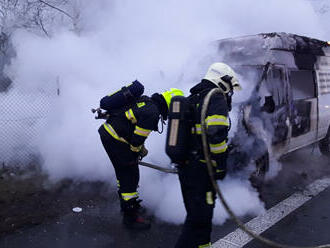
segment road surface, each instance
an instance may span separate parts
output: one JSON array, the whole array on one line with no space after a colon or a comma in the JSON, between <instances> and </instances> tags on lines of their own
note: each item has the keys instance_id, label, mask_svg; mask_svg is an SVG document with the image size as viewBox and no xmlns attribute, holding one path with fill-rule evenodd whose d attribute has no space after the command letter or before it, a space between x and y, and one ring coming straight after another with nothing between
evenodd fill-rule
<instances>
[{"instance_id":1,"label":"road surface","mask_svg":"<svg viewBox=\"0 0 330 248\"><path fill-rule=\"evenodd\" d=\"M261 228L264 236L278 242L299 246L317 245L330 243L330 187L330 160L320 154L317 148L309 147L286 156L281 161L283 167L277 177L267 182L263 189L262 196L266 206L266 215L255 219L247 218L243 221L254 223L254 228ZM83 201L79 203L83 210L79 213L68 211L51 218L47 218L35 225L24 225L13 232L3 233L0 237L0 248L67 248L71 247L106 248L110 247L119 248L164 248L173 247L182 227L166 223L154 218L151 230L138 232L125 229L121 223L121 216L116 198L116 191L110 192L112 199L95 196L91 201ZM226 238L234 236L239 232L235 223L227 221L223 226L214 226L212 234L213 247L233 247L257 248L266 247L253 239L241 243L240 238L231 238L229 242L224 242ZM311 186L318 189L317 193L307 191ZM319 179L323 179L321 188ZM290 211L286 212L289 204Z\"/></svg>"}]
</instances>

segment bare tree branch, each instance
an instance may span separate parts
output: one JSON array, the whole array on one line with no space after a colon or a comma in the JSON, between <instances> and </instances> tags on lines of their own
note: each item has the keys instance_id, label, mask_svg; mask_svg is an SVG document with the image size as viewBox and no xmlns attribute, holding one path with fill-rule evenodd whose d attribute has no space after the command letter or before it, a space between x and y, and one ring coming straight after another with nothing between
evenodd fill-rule
<instances>
[{"instance_id":1,"label":"bare tree branch","mask_svg":"<svg viewBox=\"0 0 330 248\"><path fill-rule=\"evenodd\" d=\"M47 37L50 38L50 36L46 29L45 28L43 24L43 23L42 19L39 19L39 23L41 28Z\"/></svg>"},{"instance_id":2,"label":"bare tree branch","mask_svg":"<svg viewBox=\"0 0 330 248\"><path fill-rule=\"evenodd\" d=\"M9 33L18 28L28 29L34 32L38 29L45 35L49 37L57 24L63 25L67 25L68 23L65 19L69 18L70 22L73 27L73 31L79 34L79 27L78 25L80 17L80 9L73 9L73 11L65 9L66 5L68 8L72 5L69 0L0 0L0 31L9 32Z\"/></svg>"},{"instance_id":3,"label":"bare tree branch","mask_svg":"<svg viewBox=\"0 0 330 248\"><path fill-rule=\"evenodd\" d=\"M42 30L49 39L50 36L45 27L44 26L41 14L42 11L40 7L38 7L38 10L36 16L36 20L37 24L41 27Z\"/></svg>"},{"instance_id":4,"label":"bare tree branch","mask_svg":"<svg viewBox=\"0 0 330 248\"><path fill-rule=\"evenodd\" d=\"M46 2L42 0L40 0L38 1L46 5L47 5L47 6L57 10L60 12L64 14L73 20L75 19L69 14L65 11L61 9Z\"/></svg>"}]
</instances>

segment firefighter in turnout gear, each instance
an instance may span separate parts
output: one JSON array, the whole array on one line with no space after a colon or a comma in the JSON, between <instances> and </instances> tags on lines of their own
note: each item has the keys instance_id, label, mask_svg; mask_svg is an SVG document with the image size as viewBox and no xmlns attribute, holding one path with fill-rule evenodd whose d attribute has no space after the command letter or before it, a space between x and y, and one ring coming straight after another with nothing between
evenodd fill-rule
<instances>
[{"instance_id":1,"label":"firefighter in turnout gear","mask_svg":"<svg viewBox=\"0 0 330 248\"><path fill-rule=\"evenodd\" d=\"M215 193L210 180L203 152L201 136L201 112L204 99L210 90L217 87L221 89L222 93L215 94L210 100L209 106L206 117L207 133L210 152L214 169L215 180L224 178L226 174L227 144L227 138L230 124L228 114L231 109L231 98L233 91L240 88L234 71L228 65L221 63L214 63L209 68L204 79L190 90L191 95L188 98L194 107L194 120L192 131L192 144L189 149L189 159L183 163L178 165L179 177L185 207L187 214L181 234L176 244L175 248L198 248L211 247L210 238L212 227L213 210L215 205Z\"/></svg>"},{"instance_id":2,"label":"firefighter in turnout gear","mask_svg":"<svg viewBox=\"0 0 330 248\"><path fill-rule=\"evenodd\" d=\"M168 109L172 96L183 95L182 91L176 89L172 89L161 94L155 93L151 97L143 96L137 97L129 106L114 114L110 114L105 123L99 128L99 132L102 143L114 167L117 180L118 189L118 193L120 200L120 205L123 216L123 223L127 228L134 229L149 229L151 225L149 221L143 217L143 209L140 204L141 200L139 198L137 190L139 182L139 174L138 161L148 154L144 144L145 140L152 131L157 131L160 118L161 116L163 120L167 120ZM113 101L112 94L101 99L100 108L108 110Z\"/></svg>"}]
</instances>

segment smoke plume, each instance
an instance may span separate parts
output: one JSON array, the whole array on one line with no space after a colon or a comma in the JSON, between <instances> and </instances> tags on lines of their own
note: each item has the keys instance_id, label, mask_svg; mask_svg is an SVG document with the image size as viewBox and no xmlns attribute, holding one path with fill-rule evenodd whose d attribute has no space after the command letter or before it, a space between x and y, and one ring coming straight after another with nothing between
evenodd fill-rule
<instances>
[{"instance_id":1,"label":"smoke plume","mask_svg":"<svg viewBox=\"0 0 330 248\"><path fill-rule=\"evenodd\" d=\"M221 58L221 54L216 54L211 42L222 38L266 32L288 32L322 39L326 39L329 34L310 2L303 0L234 0L216 1L212 0L196 1L161 1L143 0L139 1L117 0L110 1L99 0L95 1L79 1L79 32L73 32L62 26L56 27L52 38L42 37L22 29L15 31L12 37L17 55L6 71L14 82L12 90L33 91L36 98L46 82L59 82L60 94L49 108L46 126L38 126L39 133L32 143L44 159L43 168L54 180L66 177L78 178L84 180L104 180L115 186L114 171L98 137L97 129L103 121L96 121L90 112L91 107L98 107L100 98L137 79L144 84L148 95L154 92L161 92L171 87L182 88L188 95L188 90L202 78L209 65ZM173 175L167 175L145 168L141 168L140 194L146 205L153 209L157 217L170 222L181 223L184 218L184 209L178 179ZM237 179L228 178L220 183L227 199L239 216L250 214L255 215L263 211L263 205L248 182ZM169 161L164 153L165 135L153 133L146 144L151 153L146 160L168 167ZM215 223L222 224L228 216L218 203L215 213ZM246 92L251 92L252 86L242 78L242 85ZM245 100L244 92L234 96L235 103ZM40 104L32 101L26 104ZM32 114L26 111L26 115Z\"/></svg>"}]
</instances>

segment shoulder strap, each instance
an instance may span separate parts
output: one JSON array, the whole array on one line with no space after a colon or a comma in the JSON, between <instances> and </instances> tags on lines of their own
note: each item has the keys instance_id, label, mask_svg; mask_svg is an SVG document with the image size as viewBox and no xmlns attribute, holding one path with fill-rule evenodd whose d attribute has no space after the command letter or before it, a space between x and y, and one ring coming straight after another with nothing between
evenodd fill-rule
<instances>
[{"instance_id":1,"label":"shoulder strap","mask_svg":"<svg viewBox=\"0 0 330 248\"><path fill-rule=\"evenodd\" d=\"M191 104L200 104L201 102L201 101L207 93L209 90L210 89L205 89L196 94L190 95L188 98Z\"/></svg>"},{"instance_id":2,"label":"shoulder strap","mask_svg":"<svg viewBox=\"0 0 330 248\"><path fill-rule=\"evenodd\" d=\"M199 103L200 99L201 99L201 96L199 92L198 94L194 94L187 97L189 101L191 104L195 104Z\"/></svg>"}]
</instances>

